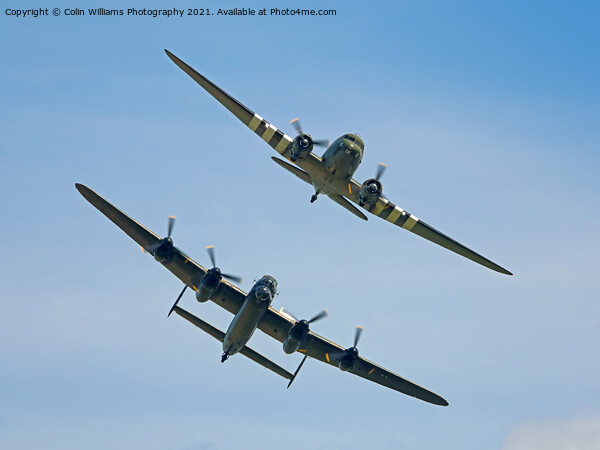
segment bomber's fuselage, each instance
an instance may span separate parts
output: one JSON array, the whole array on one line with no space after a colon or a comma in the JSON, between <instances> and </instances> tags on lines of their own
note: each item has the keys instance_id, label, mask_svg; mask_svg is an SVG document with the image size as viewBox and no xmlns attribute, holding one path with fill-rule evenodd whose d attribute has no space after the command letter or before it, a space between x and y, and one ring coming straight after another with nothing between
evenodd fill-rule
<instances>
[{"instance_id":1,"label":"bomber's fuselage","mask_svg":"<svg viewBox=\"0 0 600 450\"><path fill-rule=\"evenodd\" d=\"M250 339L271 303L275 295L277 288L277 281L271 276L265 275L254 285L246 297L241 307L230 324L225 336L223 343L223 351L230 355L232 355L240 351Z\"/></svg>"}]
</instances>

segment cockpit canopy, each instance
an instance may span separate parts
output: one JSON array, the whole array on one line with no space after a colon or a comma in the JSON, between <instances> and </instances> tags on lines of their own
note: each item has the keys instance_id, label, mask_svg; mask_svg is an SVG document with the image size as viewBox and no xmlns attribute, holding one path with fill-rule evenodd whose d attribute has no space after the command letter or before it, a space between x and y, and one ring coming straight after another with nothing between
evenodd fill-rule
<instances>
[{"instance_id":1,"label":"cockpit canopy","mask_svg":"<svg viewBox=\"0 0 600 450\"><path fill-rule=\"evenodd\" d=\"M361 138L360 135L356 134L347 134L343 136L343 139L349 140L351 142L355 142L363 151L364 149L364 143Z\"/></svg>"}]
</instances>

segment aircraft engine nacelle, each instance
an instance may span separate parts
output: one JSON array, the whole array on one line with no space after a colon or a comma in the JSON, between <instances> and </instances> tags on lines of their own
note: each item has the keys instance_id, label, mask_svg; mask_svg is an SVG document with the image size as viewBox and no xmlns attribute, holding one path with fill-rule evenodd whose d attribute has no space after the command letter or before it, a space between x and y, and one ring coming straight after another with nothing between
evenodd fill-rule
<instances>
[{"instance_id":1,"label":"aircraft engine nacelle","mask_svg":"<svg viewBox=\"0 0 600 450\"><path fill-rule=\"evenodd\" d=\"M218 287L220 282L220 277L216 276L211 272L214 269L210 269L207 273L202 279L197 287L196 296L197 301L203 303L209 300L215 292Z\"/></svg>"},{"instance_id":2,"label":"aircraft engine nacelle","mask_svg":"<svg viewBox=\"0 0 600 450\"><path fill-rule=\"evenodd\" d=\"M343 357L339 362L338 365L341 371L347 371L353 368L354 364L354 358Z\"/></svg>"},{"instance_id":3,"label":"aircraft engine nacelle","mask_svg":"<svg viewBox=\"0 0 600 450\"><path fill-rule=\"evenodd\" d=\"M290 333L283 343L283 349L286 354L291 354L295 352L299 349L300 346L302 341L301 337L295 336L291 333Z\"/></svg>"},{"instance_id":4,"label":"aircraft engine nacelle","mask_svg":"<svg viewBox=\"0 0 600 450\"><path fill-rule=\"evenodd\" d=\"M157 247L154 251L154 259L159 262L165 263L171 260L173 256L174 252L173 241L169 238L164 238Z\"/></svg>"},{"instance_id":5,"label":"aircraft engine nacelle","mask_svg":"<svg viewBox=\"0 0 600 450\"><path fill-rule=\"evenodd\" d=\"M197 301L203 303L209 300L211 297L214 291L214 289L208 289L200 287L196 292L196 297Z\"/></svg>"},{"instance_id":6,"label":"aircraft engine nacelle","mask_svg":"<svg viewBox=\"0 0 600 450\"><path fill-rule=\"evenodd\" d=\"M364 182L359 193L359 205L362 206L367 205L371 206L374 205L382 194L383 189L382 184L379 180L373 178Z\"/></svg>"},{"instance_id":7,"label":"aircraft engine nacelle","mask_svg":"<svg viewBox=\"0 0 600 450\"><path fill-rule=\"evenodd\" d=\"M306 134L301 134L293 139L290 159L294 162L300 160L304 158L309 154L310 154L313 148L313 140L310 135Z\"/></svg>"}]
</instances>

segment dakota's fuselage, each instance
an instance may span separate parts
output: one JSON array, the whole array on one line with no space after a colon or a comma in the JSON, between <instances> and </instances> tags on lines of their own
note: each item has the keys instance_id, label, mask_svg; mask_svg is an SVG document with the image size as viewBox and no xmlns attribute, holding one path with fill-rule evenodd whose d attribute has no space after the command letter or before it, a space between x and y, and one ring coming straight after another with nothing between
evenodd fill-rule
<instances>
[{"instance_id":1,"label":"dakota's fuselage","mask_svg":"<svg viewBox=\"0 0 600 450\"><path fill-rule=\"evenodd\" d=\"M251 338L259 323L268 309L276 293L277 287L277 282L272 276L264 275L252 288L246 297L241 307L230 324L224 338L223 345L223 351L229 355L233 355L241 350Z\"/></svg>"},{"instance_id":2,"label":"dakota's fuselage","mask_svg":"<svg viewBox=\"0 0 600 450\"><path fill-rule=\"evenodd\" d=\"M322 159L322 168L321 173L309 172L313 181L313 184L317 192L325 194L339 194L346 192L348 183L359 166L362 160L364 149L364 143L358 134L346 134L333 142L324 153Z\"/></svg>"}]
</instances>

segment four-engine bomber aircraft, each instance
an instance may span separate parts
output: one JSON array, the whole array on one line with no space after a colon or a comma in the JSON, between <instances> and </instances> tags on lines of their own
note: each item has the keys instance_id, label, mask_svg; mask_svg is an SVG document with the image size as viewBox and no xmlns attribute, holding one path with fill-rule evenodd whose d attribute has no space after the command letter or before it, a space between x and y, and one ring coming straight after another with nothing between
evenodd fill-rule
<instances>
[{"instance_id":1,"label":"four-engine bomber aircraft","mask_svg":"<svg viewBox=\"0 0 600 450\"><path fill-rule=\"evenodd\" d=\"M223 274L216 266L212 247L208 247L213 268L206 270L175 246L171 237L175 219L170 216L167 237L161 238L138 223L86 186L76 183L77 190L95 207L126 233L146 251L184 283L184 287L168 315L173 311L223 343L222 362L238 352L287 379L292 382L308 356L397 391L437 405L447 406L448 402L438 395L403 378L359 356L357 347L362 329L357 327L353 347L344 348L310 331L309 324L324 317L328 313L324 311L309 320L298 320L283 311L277 311L270 306L277 291L277 282L273 277L266 275L256 282L248 294L221 278L239 281L237 277ZM187 287L194 289L198 302L210 300L235 315L226 334L177 305ZM251 349L246 345L257 328L283 344L284 353L290 354L297 351L305 355L297 369L293 374Z\"/></svg>"},{"instance_id":2,"label":"four-engine bomber aircraft","mask_svg":"<svg viewBox=\"0 0 600 450\"><path fill-rule=\"evenodd\" d=\"M170 52L165 50L170 59L211 95L281 155L294 164L272 157L274 162L314 187L315 193L311 199L311 204L322 193L363 220L367 220L366 216L353 202L371 213L469 259L493 270L508 275L512 273L440 232L411 214L387 200L382 194L382 184L380 179L386 166L380 165L375 177L367 180L362 185L352 178L362 160L364 149L364 143L358 134L348 133L337 139L330 145L325 141L314 140L309 134L304 133L297 119L291 121L298 134L294 139L290 137L245 106ZM328 147L321 158L312 152L314 146Z\"/></svg>"}]
</instances>

